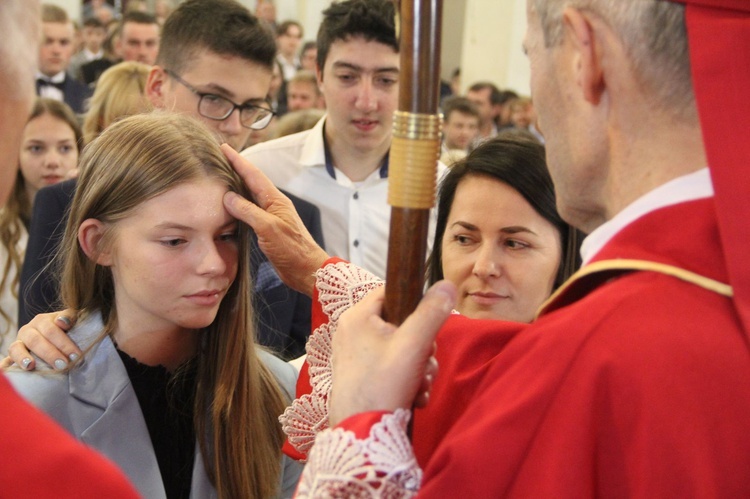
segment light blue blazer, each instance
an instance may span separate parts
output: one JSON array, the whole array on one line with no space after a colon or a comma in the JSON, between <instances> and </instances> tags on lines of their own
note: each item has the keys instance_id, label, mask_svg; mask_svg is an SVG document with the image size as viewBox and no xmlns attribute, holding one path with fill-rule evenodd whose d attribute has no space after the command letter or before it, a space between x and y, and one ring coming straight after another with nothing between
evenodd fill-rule
<instances>
[{"instance_id":1,"label":"light blue blazer","mask_svg":"<svg viewBox=\"0 0 750 499\"><path fill-rule=\"evenodd\" d=\"M119 466L142 495L146 498L167 498L153 447L135 392L123 364L111 340L107 337L89 351L82 365L66 374L40 373L12 370L6 372L8 378L18 392L31 403L54 419L73 436L102 453ZM297 373L293 366L259 349L259 356L272 372L290 400L293 396ZM85 351L101 333L103 326L100 314L94 314L71 330L70 337ZM201 454L197 444L192 477L191 498L213 498L217 495L205 472ZM292 497L303 466L284 455L280 480L281 497Z\"/></svg>"}]
</instances>

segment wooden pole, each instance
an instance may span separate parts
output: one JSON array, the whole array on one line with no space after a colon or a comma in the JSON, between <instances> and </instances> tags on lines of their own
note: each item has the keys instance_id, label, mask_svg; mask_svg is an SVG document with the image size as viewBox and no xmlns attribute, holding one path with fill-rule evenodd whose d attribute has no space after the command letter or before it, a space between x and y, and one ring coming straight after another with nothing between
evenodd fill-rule
<instances>
[{"instance_id":1,"label":"wooden pole","mask_svg":"<svg viewBox=\"0 0 750 499\"><path fill-rule=\"evenodd\" d=\"M400 0L400 19L396 26L400 28L400 79L399 110L395 113L389 172L389 203L392 207L386 279L385 319L400 325L415 308L422 296L430 209L434 205L437 168L440 145L440 118L438 114L440 79L440 53L442 0Z\"/></svg>"}]
</instances>

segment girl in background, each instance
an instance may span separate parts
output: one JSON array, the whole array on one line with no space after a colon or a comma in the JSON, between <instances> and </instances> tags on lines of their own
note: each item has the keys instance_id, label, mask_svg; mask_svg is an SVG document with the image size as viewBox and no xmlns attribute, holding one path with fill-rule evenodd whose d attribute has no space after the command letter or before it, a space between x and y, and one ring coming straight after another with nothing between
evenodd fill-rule
<instances>
[{"instance_id":1,"label":"girl in background","mask_svg":"<svg viewBox=\"0 0 750 499\"><path fill-rule=\"evenodd\" d=\"M0 267L2 271L0 278L0 351L5 352L17 329L19 275L23 261L28 235L28 229L34 197L40 188L62 181L77 166L81 143L81 131L74 113L65 103L45 98L37 98L23 132L18 171L13 191L6 205L0 209Z\"/></svg>"}]
</instances>

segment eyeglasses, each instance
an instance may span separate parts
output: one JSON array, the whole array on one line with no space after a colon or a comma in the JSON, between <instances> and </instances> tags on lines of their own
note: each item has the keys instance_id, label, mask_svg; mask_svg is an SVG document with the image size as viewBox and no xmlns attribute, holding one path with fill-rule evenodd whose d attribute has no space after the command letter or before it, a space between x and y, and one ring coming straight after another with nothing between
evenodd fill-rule
<instances>
[{"instance_id":1,"label":"eyeglasses","mask_svg":"<svg viewBox=\"0 0 750 499\"><path fill-rule=\"evenodd\" d=\"M197 96L199 97L198 108L198 113L205 118L221 121L226 119L233 113L235 109L239 109L240 122L244 127L256 130L260 130L268 126L275 113L269 107L252 104L237 104L226 98L212 93L201 92L188 83L171 70L165 69L166 73Z\"/></svg>"}]
</instances>

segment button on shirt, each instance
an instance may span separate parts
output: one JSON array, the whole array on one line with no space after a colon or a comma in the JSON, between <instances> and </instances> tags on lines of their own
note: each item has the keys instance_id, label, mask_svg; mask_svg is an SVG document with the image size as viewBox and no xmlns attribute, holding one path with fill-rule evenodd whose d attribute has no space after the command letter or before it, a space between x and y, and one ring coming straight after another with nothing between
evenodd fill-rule
<instances>
[{"instance_id":1,"label":"button on shirt","mask_svg":"<svg viewBox=\"0 0 750 499\"><path fill-rule=\"evenodd\" d=\"M241 154L264 172L276 186L314 204L320 209L325 248L329 254L343 258L381 277L385 277L391 207L387 203L388 180L381 177L380 168L361 182L353 182L334 165L335 179L326 169L325 147L323 137L325 116L310 130L255 145ZM428 241L430 245L434 236L435 214L433 209ZM439 163L438 174L442 175L447 168Z\"/></svg>"}]
</instances>

